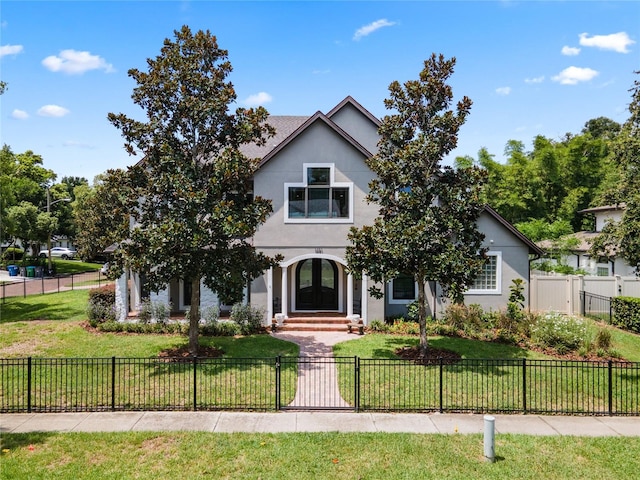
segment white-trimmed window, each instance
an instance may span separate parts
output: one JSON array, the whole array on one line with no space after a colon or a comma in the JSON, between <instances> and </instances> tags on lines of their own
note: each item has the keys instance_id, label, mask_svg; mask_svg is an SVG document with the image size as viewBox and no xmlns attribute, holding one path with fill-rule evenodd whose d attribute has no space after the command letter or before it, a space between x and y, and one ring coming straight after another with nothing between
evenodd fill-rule
<instances>
[{"instance_id":1,"label":"white-trimmed window","mask_svg":"<svg viewBox=\"0 0 640 480\"><path fill-rule=\"evenodd\" d=\"M303 182L297 183L284 183L285 209L285 223L353 223L353 182L335 182L335 169L334 164L322 163L315 164L305 163L303 167Z\"/></svg>"},{"instance_id":2,"label":"white-trimmed window","mask_svg":"<svg viewBox=\"0 0 640 480\"><path fill-rule=\"evenodd\" d=\"M470 294L501 294L502 253L497 251L486 252L487 261L484 265L481 272L476 278L472 287L465 293Z\"/></svg>"},{"instance_id":3,"label":"white-trimmed window","mask_svg":"<svg viewBox=\"0 0 640 480\"><path fill-rule=\"evenodd\" d=\"M412 276L402 274L388 282L388 300L389 304L407 304L413 302L417 297L417 285Z\"/></svg>"}]
</instances>

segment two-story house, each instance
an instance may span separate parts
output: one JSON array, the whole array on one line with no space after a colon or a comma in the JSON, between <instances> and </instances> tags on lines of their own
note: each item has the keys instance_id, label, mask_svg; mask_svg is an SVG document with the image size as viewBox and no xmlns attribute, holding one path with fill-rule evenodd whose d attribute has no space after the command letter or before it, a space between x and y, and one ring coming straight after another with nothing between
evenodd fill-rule
<instances>
[{"instance_id":1,"label":"two-story house","mask_svg":"<svg viewBox=\"0 0 640 480\"><path fill-rule=\"evenodd\" d=\"M349 229L373 223L379 208L365 201L369 183L375 175L364 162L377 152L379 120L352 98L347 97L327 113L318 112L309 117L291 116L271 116L268 121L278 133L263 146L249 146L243 151L248 156L261 158L260 166L254 177L254 193L272 201L273 213L258 230L253 239L254 247L270 256L281 254L284 258L277 267L271 269L248 285L245 298L248 302L265 310L265 325L277 315L288 317L311 312L344 317L359 315L367 322L406 312L406 306L417 298L413 280L406 278L390 279L385 289L385 299L375 299L368 294L368 278L357 279L347 271L345 257ZM479 227L484 233L489 260L474 286L465 296L466 303L478 303L485 308L500 309L506 306L512 280L518 278L529 281L529 254L539 255L542 251L488 206L479 219ZM180 279L175 279L164 291L152 294L151 301L171 302L174 309L180 311L188 307L189 293ZM440 289L432 284L429 299L430 314L437 315L445 309ZM139 303L141 286L138 278L133 274L131 305ZM217 304L217 297L203 286L202 306ZM120 305L126 307L126 278L118 282Z\"/></svg>"}]
</instances>

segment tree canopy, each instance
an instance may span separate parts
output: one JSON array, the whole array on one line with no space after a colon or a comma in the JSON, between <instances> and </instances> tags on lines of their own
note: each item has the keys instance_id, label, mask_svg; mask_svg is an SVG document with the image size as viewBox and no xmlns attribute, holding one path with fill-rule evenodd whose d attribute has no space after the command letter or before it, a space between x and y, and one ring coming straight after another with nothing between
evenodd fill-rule
<instances>
[{"instance_id":1,"label":"tree canopy","mask_svg":"<svg viewBox=\"0 0 640 480\"><path fill-rule=\"evenodd\" d=\"M402 274L412 277L418 285L418 295L421 351L426 354L427 345L426 332L427 303L425 289L428 281L437 281L457 299L473 282L484 262L481 246L483 236L475 226L483 207L479 198L485 173L477 167L465 165L457 169L441 165L443 158L456 147L458 132L470 112L472 101L465 95L452 110L453 95L451 87L446 83L454 71L455 59L433 54L425 63L418 79L401 84L395 80L389 87L389 98L385 100L386 108L393 111L382 120L378 153L366 162L378 177L371 181L367 200L379 205L379 213L373 225L351 229L349 236L352 243L346 253L349 268L356 276L365 271L375 282L386 282ZM383 293L373 287L372 294L379 296Z\"/></svg>"},{"instance_id":2,"label":"tree canopy","mask_svg":"<svg viewBox=\"0 0 640 480\"><path fill-rule=\"evenodd\" d=\"M120 244L117 258L122 267L129 267L144 274L151 291L162 290L173 277L191 283L191 307L189 313L189 351L196 356L198 349L198 330L201 281L227 302L240 300L246 284L275 262L254 249L250 240L259 225L264 222L271 211L271 201L252 194L252 179L259 161L241 154L240 146L249 143L261 144L274 132L266 123L268 113L265 108L231 110L236 97L233 85L226 79L232 70L227 51L219 48L216 38L209 31L192 33L186 25L175 33L175 40L166 39L159 55L147 60L148 72L131 69L128 73L137 83L131 99L146 112L147 122L136 121L121 114L109 114L109 121L122 132L127 152L143 154L143 160L127 171L126 191L131 192L128 201L137 205L131 212L133 225L126 240Z\"/></svg>"},{"instance_id":3,"label":"tree canopy","mask_svg":"<svg viewBox=\"0 0 640 480\"><path fill-rule=\"evenodd\" d=\"M613 144L613 161L620 166L620 181L608 189L603 196L608 203L626 203L621 222L609 222L604 228L602 233L592 245L591 254L598 256L610 256L614 254L619 255L626 259L635 270L636 274L640 276L640 80L636 79L633 86L630 90L632 97L629 107L630 117L623 125ZM640 75L639 71L635 74Z\"/></svg>"}]
</instances>

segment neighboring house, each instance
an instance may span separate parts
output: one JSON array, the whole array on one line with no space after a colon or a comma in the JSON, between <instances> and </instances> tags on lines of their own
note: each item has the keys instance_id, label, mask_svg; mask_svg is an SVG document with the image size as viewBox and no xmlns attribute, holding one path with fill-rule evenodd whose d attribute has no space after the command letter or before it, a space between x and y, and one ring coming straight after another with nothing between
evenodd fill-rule
<instances>
[{"instance_id":1,"label":"neighboring house","mask_svg":"<svg viewBox=\"0 0 640 480\"><path fill-rule=\"evenodd\" d=\"M594 215L595 231L580 231L570 236L577 239L577 244L563 259L563 263L573 268L584 271L587 275L604 276L612 276L616 275L627 276L634 275L633 268L622 257L612 257L610 261L605 258L596 258L589 255L589 250L593 241L600 233L606 224L611 221L621 221L626 203L602 206L581 210L577 213ZM538 243L539 247L546 251L552 249L552 242L546 240Z\"/></svg>"},{"instance_id":2,"label":"neighboring house","mask_svg":"<svg viewBox=\"0 0 640 480\"><path fill-rule=\"evenodd\" d=\"M260 166L254 177L254 194L272 200L273 213L258 230L253 239L253 246L271 257L279 254L285 257L278 266L267 271L247 287L246 300L254 306L265 308L265 323L278 314L288 317L301 313L318 312L338 316L359 315L367 322L406 312L406 306L417 298L415 284L411 278L398 278L388 282L384 299L375 299L367 293L371 282L366 276L360 281L346 270L345 249L349 243L347 236L350 228L372 224L378 213L378 207L365 201L374 174L364 161L377 152L379 120L352 98L347 97L328 113L318 112L309 117L287 116L271 116L268 122L276 128L276 135L263 146L250 146L244 149L245 155L261 158ZM486 235L485 244L490 259L472 289L465 294L465 303L478 303L486 308L498 309L506 307L512 280L518 278L526 281L525 295L528 303L529 254L540 255L542 251L493 210L487 206L479 219L479 228ZM164 291L151 295L151 301L171 302L176 311L187 309L190 296L188 285L176 278ZM429 304L430 314L440 314L445 306L439 289L432 284ZM139 278L133 274L131 305L139 304L142 286ZM118 283L120 308L127 306L127 278L123 277ZM201 301L204 308L217 302L217 296L203 287Z\"/></svg>"}]
</instances>

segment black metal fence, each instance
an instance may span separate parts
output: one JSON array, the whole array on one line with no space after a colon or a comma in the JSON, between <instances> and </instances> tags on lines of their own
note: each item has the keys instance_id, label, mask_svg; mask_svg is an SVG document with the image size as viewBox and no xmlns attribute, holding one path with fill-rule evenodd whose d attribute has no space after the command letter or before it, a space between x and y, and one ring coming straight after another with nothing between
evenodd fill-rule
<instances>
[{"instance_id":1,"label":"black metal fence","mask_svg":"<svg viewBox=\"0 0 640 480\"><path fill-rule=\"evenodd\" d=\"M583 316L593 318L611 324L613 315L612 306L612 298L583 291L580 291L580 314Z\"/></svg>"},{"instance_id":2,"label":"black metal fence","mask_svg":"<svg viewBox=\"0 0 640 480\"><path fill-rule=\"evenodd\" d=\"M96 287L110 283L114 283L98 270L72 274L60 275L53 277L23 277L18 280L13 280L6 282L0 282L0 293L3 303L7 298L14 297L25 297L29 295L33 295L49 293L58 293L62 291Z\"/></svg>"},{"instance_id":3,"label":"black metal fence","mask_svg":"<svg viewBox=\"0 0 640 480\"><path fill-rule=\"evenodd\" d=\"M291 357L235 359L231 358L200 358L185 360L154 358L22 358L0 359L0 413L37 412L156 410L239 410L324 409L357 411L488 412L605 415L640 415L640 363L519 359L491 360L464 359L454 363L439 359L430 365L421 365L398 359L367 359L356 357L327 358Z\"/></svg>"}]
</instances>

